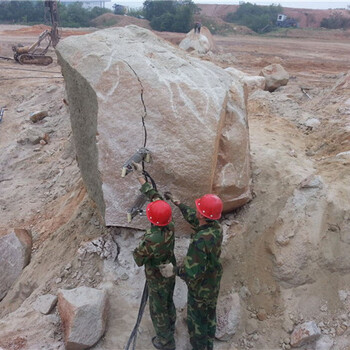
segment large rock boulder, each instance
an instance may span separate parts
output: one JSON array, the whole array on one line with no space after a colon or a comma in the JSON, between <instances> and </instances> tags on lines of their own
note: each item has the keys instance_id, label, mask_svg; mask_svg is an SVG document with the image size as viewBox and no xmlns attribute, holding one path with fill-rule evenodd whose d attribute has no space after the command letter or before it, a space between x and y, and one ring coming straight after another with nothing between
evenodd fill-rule
<instances>
[{"instance_id":1,"label":"large rock boulder","mask_svg":"<svg viewBox=\"0 0 350 350\"><path fill-rule=\"evenodd\" d=\"M80 287L70 290L60 290L58 294L58 309L62 322L64 333L65 344L67 350L79 350L86 349L97 343L104 333L106 325L107 315L107 295L105 291L95 289L86 287Z\"/></svg>"},{"instance_id":2,"label":"large rock boulder","mask_svg":"<svg viewBox=\"0 0 350 350\"><path fill-rule=\"evenodd\" d=\"M194 51L200 54L204 54L210 51L215 51L216 47L212 36L208 28L202 27L200 33L195 33L193 29L188 33L184 39L180 42L179 47L186 51Z\"/></svg>"},{"instance_id":3,"label":"large rock boulder","mask_svg":"<svg viewBox=\"0 0 350 350\"><path fill-rule=\"evenodd\" d=\"M1 278L0 289L0 301L4 298L10 288L21 274L23 269L30 261L31 256L32 240L30 233L24 229L14 229L10 231L6 230L0 230L0 274Z\"/></svg>"},{"instance_id":4,"label":"large rock boulder","mask_svg":"<svg viewBox=\"0 0 350 350\"><path fill-rule=\"evenodd\" d=\"M265 77L266 83L265 89L270 92L274 91L279 87L287 85L287 84L289 80L289 75L287 71L279 64L272 64L268 66L267 66L260 71L260 76L261 76Z\"/></svg>"},{"instance_id":5,"label":"large rock boulder","mask_svg":"<svg viewBox=\"0 0 350 350\"><path fill-rule=\"evenodd\" d=\"M96 203L107 225L125 226L143 228L146 219L135 218L131 224L127 223L125 214L137 195L139 186L130 175L125 178L120 176L123 163L147 141L146 146L153 152L153 164L145 166L162 191L171 189L183 202L193 205L194 199L206 193L216 193L223 199L225 211L229 211L244 204L251 198L249 140L246 112L246 96L242 84L223 69L209 62L194 58L145 29L133 25L122 28L111 28L80 37L69 36L58 44L58 57L65 79L73 131L80 170L90 196ZM147 132L146 139L143 121Z\"/></svg>"}]
</instances>

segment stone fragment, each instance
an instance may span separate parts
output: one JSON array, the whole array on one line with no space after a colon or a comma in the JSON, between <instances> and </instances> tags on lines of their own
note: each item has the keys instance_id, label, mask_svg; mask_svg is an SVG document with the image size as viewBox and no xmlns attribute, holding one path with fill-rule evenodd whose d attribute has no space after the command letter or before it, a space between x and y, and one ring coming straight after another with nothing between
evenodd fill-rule
<instances>
[{"instance_id":1,"label":"stone fragment","mask_svg":"<svg viewBox=\"0 0 350 350\"><path fill-rule=\"evenodd\" d=\"M60 317L62 321L66 350L82 350L90 347L97 343L104 333L106 324L107 314L107 295L105 291L95 289L86 287L79 287L71 290L60 290L58 294L58 309Z\"/></svg>"},{"instance_id":2,"label":"stone fragment","mask_svg":"<svg viewBox=\"0 0 350 350\"><path fill-rule=\"evenodd\" d=\"M291 335L291 342L290 342L292 347L299 347L305 344L312 342L316 340L320 337L321 333L321 330L319 329L314 321L310 321L299 325L294 329Z\"/></svg>"},{"instance_id":3,"label":"stone fragment","mask_svg":"<svg viewBox=\"0 0 350 350\"><path fill-rule=\"evenodd\" d=\"M321 176L317 175L310 175L300 183L299 187L302 188L323 188L323 181Z\"/></svg>"},{"instance_id":4,"label":"stone fragment","mask_svg":"<svg viewBox=\"0 0 350 350\"><path fill-rule=\"evenodd\" d=\"M220 340L225 341L229 340L237 331L241 318L241 312L240 299L238 293L233 293L219 299L217 307L217 325L215 337Z\"/></svg>"},{"instance_id":5,"label":"stone fragment","mask_svg":"<svg viewBox=\"0 0 350 350\"><path fill-rule=\"evenodd\" d=\"M116 175L116 169L121 169L123 165L144 143L143 117L147 131L147 146L153 154L153 163L145 166L157 182L159 191L164 191L164 186L175 194L180 195L183 202L193 205L194 200L205 193L215 193L223 199L225 213L241 206L251 200L249 138L246 111L246 94L243 85L223 69L211 63L191 56L145 29L132 26L111 28L86 35L83 39L72 36L59 43L57 47L58 58L65 78L71 120L78 161L83 180L90 196L96 203L106 225L143 228L147 219L138 216L129 224L126 219L126 213L134 201L139 188L129 176L122 178ZM174 212L174 219L182 223L179 212Z\"/></svg>"},{"instance_id":6,"label":"stone fragment","mask_svg":"<svg viewBox=\"0 0 350 350\"><path fill-rule=\"evenodd\" d=\"M294 322L291 320L287 318L283 321L282 327L287 333L291 333L293 331L294 327Z\"/></svg>"},{"instance_id":7,"label":"stone fragment","mask_svg":"<svg viewBox=\"0 0 350 350\"><path fill-rule=\"evenodd\" d=\"M49 294L44 295L40 296L39 296L33 305L33 308L41 313L46 315L50 313L51 311L55 306L57 302L57 296Z\"/></svg>"},{"instance_id":8,"label":"stone fragment","mask_svg":"<svg viewBox=\"0 0 350 350\"><path fill-rule=\"evenodd\" d=\"M309 119L303 124L307 127L313 129L315 129L320 126L321 123L319 119L315 118L311 118Z\"/></svg>"},{"instance_id":9,"label":"stone fragment","mask_svg":"<svg viewBox=\"0 0 350 350\"><path fill-rule=\"evenodd\" d=\"M35 128L29 127L29 128L20 133L19 137L17 141L18 143L23 145L26 144L31 144L35 145L40 143L40 139L41 141L43 138L43 132Z\"/></svg>"},{"instance_id":10,"label":"stone fragment","mask_svg":"<svg viewBox=\"0 0 350 350\"><path fill-rule=\"evenodd\" d=\"M46 117L48 116L48 112L46 111L36 111L38 112L34 112L30 114L30 120L34 123L38 122L38 121L42 120Z\"/></svg>"},{"instance_id":11,"label":"stone fragment","mask_svg":"<svg viewBox=\"0 0 350 350\"><path fill-rule=\"evenodd\" d=\"M254 333L257 332L258 328L258 321L255 319L248 319L245 326L246 333L249 335Z\"/></svg>"},{"instance_id":12,"label":"stone fragment","mask_svg":"<svg viewBox=\"0 0 350 350\"><path fill-rule=\"evenodd\" d=\"M334 343L331 337L322 335L317 341L315 345L315 350L330 350L332 347Z\"/></svg>"},{"instance_id":13,"label":"stone fragment","mask_svg":"<svg viewBox=\"0 0 350 350\"><path fill-rule=\"evenodd\" d=\"M266 90L270 92L274 91L279 87L287 85L287 84L289 80L289 75L285 70L280 64L272 64L263 68L259 75L264 77L266 82L265 89Z\"/></svg>"},{"instance_id":14,"label":"stone fragment","mask_svg":"<svg viewBox=\"0 0 350 350\"><path fill-rule=\"evenodd\" d=\"M348 296L348 292L345 290L339 290L338 293L340 301L345 302Z\"/></svg>"},{"instance_id":15,"label":"stone fragment","mask_svg":"<svg viewBox=\"0 0 350 350\"><path fill-rule=\"evenodd\" d=\"M267 314L265 310L265 308L264 310L263 308L259 310L257 314L257 316L258 320L263 321L267 319Z\"/></svg>"},{"instance_id":16,"label":"stone fragment","mask_svg":"<svg viewBox=\"0 0 350 350\"><path fill-rule=\"evenodd\" d=\"M251 292L249 290L246 286L242 286L240 289L239 294L242 299L245 299L251 296Z\"/></svg>"},{"instance_id":17,"label":"stone fragment","mask_svg":"<svg viewBox=\"0 0 350 350\"><path fill-rule=\"evenodd\" d=\"M57 90L58 87L55 85L50 85L52 86L48 86L46 90L47 93L51 93Z\"/></svg>"},{"instance_id":18,"label":"stone fragment","mask_svg":"<svg viewBox=\"0 0 350 350\"><path fill-rule=\"evenodd\" d=\"M0 301L4 298L10 288L20 275L24 267L30 263L32 243L32 238L29 232L24 229L14 229L10 231L4 230L0 230L0 274L1 278L0 289Z\"/></svg>"}]
</instances>

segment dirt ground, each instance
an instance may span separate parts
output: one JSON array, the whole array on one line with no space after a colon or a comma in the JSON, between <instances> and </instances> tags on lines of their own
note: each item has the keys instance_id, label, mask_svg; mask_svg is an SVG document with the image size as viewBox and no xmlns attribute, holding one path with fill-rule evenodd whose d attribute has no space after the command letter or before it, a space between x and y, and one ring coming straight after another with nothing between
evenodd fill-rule
<instances>
[{"instance_id":1,"label":"dirt ground","mask_svg":"<svg viewBox=\"0 0 350 350\"><path fill-rule=\"evenodd\" d=\"M223 256L225 271L222 284L222 296L248 288L252 293L244 303L242 316L248 323L254 321L261 310L267 313L267 319L259 323L255 332L240 329L229 342L217 342L215 346L217 350L251 349L289 349L289 331L282 327L288 317L296 324L307 318L313 318L317 324L323 324L323 336L333 336L333 349L341 350L350 349L349 328L341 323L340 315L349 314L349 306L340 306L336 297L338 290L350 287L347 267L325 270L314 283L285 288L275 271L279 253L274 245L272 235L277 226L287 222L290 213L281 214L300 182L314 173L322 175L330 193L345 212L349 213L349 157L345 155L350 149L349 97L350 83L348 77L350 44L348 40L329 40L326 31L321 39L308 38L306 31L302 39L283 37L248 36L214 37L218 49L216 53L200 56L225 68L232 67L257 76L262 68L272 63L279 63L288 71L290 78L288 85L273 93L258 90L248 99L248 114L251 142L254 199L251 203L224 218L228 236ZM34 242L32 260L8 294L0 303L0 349L9 350L63 349L63 337L57 312L43 317L30 307L38 295L48 293L55 294L59 288L71 288L81 285L108 288L111 305L106 334L93 349L116 350L122 349L134 324L143 285L142 271L132 266L130 252L140 236L140 232L103 227L93 204L87 198L76 161L67 106L64 102L64 82L52 48L48 53L54 57L54 63L48 67L22 66L12 61L0 60L0 107L6 108L0 127L0 228L25 227L31 230ZM43 27L4 26L0 25L0 56L12 57L11 45L19 43L28 44L35 41ZM79 254L86 242L101 237L107 241L116 240L120 249L117 262L113 259L107 260L97 254ZM184 287L177 280L176 302L178 310L176 341L178 350L189 350L185 321ZM151 350L152 327L147 310L141 325L137 349ZM49 110L49 116L37 124L30 123L30 114L39 110ZM183 38L183 34L164 33L160 35L175 44ZM185 237L178 237L179 255L183 254L188 241ZM85 30L63 30L63 36L86 34ZM317 128L309 127L306 122L316 117L323 127ZM41 144L33 140L42 138L47 133L50 141ZM326 299L328 304L328 313L318 311ZM320 220L335 225L335 217ZM334 291L326 287L333 283L338 288ZM303 348L315 350L315 344ZM318 300L313 302L312 296L317 294ZM308 208L311 217L315 212Z\"/></svg>"}]
</instances>

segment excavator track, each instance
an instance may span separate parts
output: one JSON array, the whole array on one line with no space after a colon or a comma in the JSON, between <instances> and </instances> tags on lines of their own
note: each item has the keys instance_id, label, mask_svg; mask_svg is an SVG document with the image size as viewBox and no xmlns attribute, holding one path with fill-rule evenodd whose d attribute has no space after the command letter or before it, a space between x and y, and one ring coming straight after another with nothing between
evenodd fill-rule
<instances>
[{"instance_id":1,"label":"excavator track","mask_svg":"<svg viewBox=\"0 0 350 350\"><path fill-rule=\"evenodd\" d=\"M53 60L51 56L37 55L27 54L23 54L16 57L16 60L21 64L31 64L47 66L53 62Z\"/></svg>"}]
</instances>

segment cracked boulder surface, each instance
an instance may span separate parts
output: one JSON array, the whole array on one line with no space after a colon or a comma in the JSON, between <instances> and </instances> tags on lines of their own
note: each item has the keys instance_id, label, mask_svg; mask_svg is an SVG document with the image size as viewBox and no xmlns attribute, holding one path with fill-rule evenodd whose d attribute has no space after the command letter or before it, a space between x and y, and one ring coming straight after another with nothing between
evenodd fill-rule
<instances>
[{"instance_id":1,"label":"cracked boulder surface","mask_svg":"<svg viewBox=\"0 0 350 350\"><path fill-rule=\"evenodd\" d=\"M58 59L64 75L78 162L84 182L90 196L95 202L107 225L143 228L146 218L135 218L131 224L126 223L126 212L131 206L138 192L138 183L130 175L121 179L121 170L124 162L146 143L146 147L152 151L153 162L145 167L154 179L160 191L170 190L189 205L194 205L194 200L205 193L216 193L223 199L225 211L230 211L246 203L251 198L250 179L249 137L246 113L246 94L242 83L223 69L211 63L191 56L145 29L133 25L122 28L113 28L99 31L85 36L83 41L78 37L69 37L60 42L57 48Z\"/></svg>"}]
</instances>

